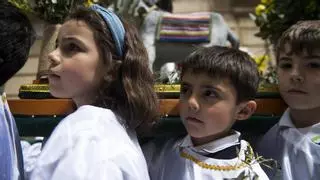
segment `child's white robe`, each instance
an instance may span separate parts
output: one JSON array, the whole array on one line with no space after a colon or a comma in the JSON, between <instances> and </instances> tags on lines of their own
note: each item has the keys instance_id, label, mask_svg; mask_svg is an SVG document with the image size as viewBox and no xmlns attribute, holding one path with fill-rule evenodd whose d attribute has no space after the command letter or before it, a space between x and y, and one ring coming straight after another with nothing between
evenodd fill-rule
<instances>
[{"instance_id":1,"label":"child's white robe","mask_svg":"<svg viewBox=\"0 0 320 180\"><path fill-rule=\"evenodd\" d=\"M97 180L101 179L116 180L148 180L149 178L145 160L137 139L135 132L129 130L120 123L119 119L111 110L87 105L79 107L78 110L63 119L55 129L46 143L39 157L31 174L31 180Z\"/></svg>"},{"instance_id":2,"label":"child's white robe","mask_svg":"<svg viewBox=\"0 0 320 180\"><path fill-rule=\"evenodd\" d=\"M258 145L258 152L262 155L277 160L280 164L281 171L276 174L270 172L270 177L280 177L280 179L289 180L303 180L301 179L310 180L320 180L320 122L314 125L306 128L296 128L292 122L289 113L290 109L287 109L281 118L279 122L266 133L262 140Z\"/></svg>"},{"instance_id":3,"label":"child's white robe","mask_svg":"<svg viewBox=\"0 0 320 180\"><path fill-rule=\"evenodd\" d=\"M245 155L248 154L253 153L249 144L243 140L239 140L240 132L234 132L233 134L201 146L193 146L189 135L184 138L176 140L177 139L171 139L168 141L158 142L154 141L149 143L143 147L149 169L149 173L152 180L217 180L237 178L241 179L242 175L250 177L251 180L255 174L262 180L268 179L268 178L258 163L253 163L257 160L252 159L250 166L244 162L251 155ZM229 148L235 148L234 146L239 146L239 153L227 154L229 157L222 159L210 157L210 154L216 154L228 149Z\"/></svg>"}]
</instances>

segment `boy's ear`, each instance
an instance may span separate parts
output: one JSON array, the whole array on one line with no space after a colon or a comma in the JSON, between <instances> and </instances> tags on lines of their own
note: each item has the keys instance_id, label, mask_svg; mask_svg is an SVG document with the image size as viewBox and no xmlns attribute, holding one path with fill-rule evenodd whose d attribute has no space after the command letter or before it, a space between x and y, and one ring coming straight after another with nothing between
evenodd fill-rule
<instances>
[{"instance_id":1,"label":"boy's ear","mask_svg":"<svg viewBox=\"0 0 320 180\"><path fill-rule=\"evenodd\" d=\"M253 100L249 100L251 101L247 101L239 104L238 107L238 108L235 119L240 120L245 120L249 118L256 110L257 106L256 102Z\"/></svg>"}]
</instances>

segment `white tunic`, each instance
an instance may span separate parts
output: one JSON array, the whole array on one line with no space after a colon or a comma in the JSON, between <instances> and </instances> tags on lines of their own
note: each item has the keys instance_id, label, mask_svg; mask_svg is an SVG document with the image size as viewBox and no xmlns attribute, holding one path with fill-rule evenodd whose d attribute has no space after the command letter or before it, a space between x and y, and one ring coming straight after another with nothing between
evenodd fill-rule
<instances>
[{"instance_id":1,"label":"white tunic","mask_svg":"<svg viewBox=\"0 0 320 180\"><path fill-rule=\"evenodd\" d=\"M31 180L97 180L101 179L116 180L148 180L149 178L146 163L135 133L130 131L120 124L119 119L111 110L87 105L81 107L75 112L63 119L55 129L46 143L37 161L34 169L31 174Z\"/></svg>"},{"instance_id":2,"label":"white tunic","mask_svg":"<svg viewBox=\"0 0 320 180\"><path fill-rule=\"evenodd\" d=\"M258 145L258 151L262 155L266 157L272 158L276 160L280 163L281 169L280 174L271 174L270 172L270 177L278 176L282 179L287 180L320 180L320 122L314 125L306 128L296 128L293 124L289 115L289 109L287 109L277 124L269 130Z\"/></svg>"},{"instance_id":3,"label":"white tunic","mask_svg":"<svg viewBox=\"0 0 320 180\"><path fill-rule=\"evenodd\" d=\"M171 139L168 141L153 141L142 148L146 157L149 169L149 173L152 180L218 180L234 178L242 179L241 177L247 176L250 180L256 175L262 180L268 179L268 178L253 156L253 152L249 144L244 140L239 141L240 132L236 132L233 134L201 146L193 146L189 136L179 140ZM221 159L209 157L209 154L218 153L236 145L239 145L239 152L234 154L233 157Z\"/></svg>"}]
</instances>

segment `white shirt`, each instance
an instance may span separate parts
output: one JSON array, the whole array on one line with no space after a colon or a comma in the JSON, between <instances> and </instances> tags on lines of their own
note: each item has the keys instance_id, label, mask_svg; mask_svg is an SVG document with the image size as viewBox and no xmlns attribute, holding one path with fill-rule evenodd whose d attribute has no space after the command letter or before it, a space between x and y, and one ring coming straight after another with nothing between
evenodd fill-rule
<instances>
[{"instance_id":1,"label":"white shirt","mask_svg":"<svg viewBox=\"0 0 320 180\"><path fill-rule=\"evenodd\" d=\"M119 119L111 110L87 105L79 107L77 111L71 114L61 121L53 132L44 147L37 161L34 169L31 174L31 180L38 180L97 180L101 179L116 180L148 180L149 178L146 163L142 152L137 140L135 132L130 131L120 124Z\"/></svg>"},{"instance_id":2,"label":"white shirt","mask_svg":"<svg viewBox=\"0 0 320 180\"><path fill-rule=\"evenodd\" d=\"M230 135L205 144L204 145L196 146L192 143L191 137L189 135L184 138L180 146L185 148L189 148L198 153L204 155L211 153L215 153L235 145L240 144L239 139L240 135L242 135L238 132L236 131Z\"/></svg>"},{"instance_id":3,"label":"white shirt","mask_svg":"<svg viewBox=\"0 0 320 180\"><path fill-rule=\"evenodd\" d=\"M247 153L253 155L253 152L249 144L245 141L239 140L240 132L234 132L236 133L201 146L193 146L189 135L182 139L176 139L153 141L144 146L143 150L146 157L149 169L149 173L152 180L217 180L237 178L244 176L248 176L252 179L255 174L262 180L269 179L254 158L252 160L249 165L244 162L248 157ZM236 145L240 145L239 154L238 152L237 157L233 157L229 159L217 159L206 156L206 154L220 152L226 150L227 148Z\"/></svg>"},{"instance_id":4,"label":"white shirt","mask_svg":"<svg viewBox=\"0 0 320 180\"><path fill-rule=\"evenodd\" d=\"M278 123L267 132L258 146L258 150L260 154L266 157L272 158L278 161L281 167L281 171L279 175L270 174L271 177L275 176L279 176L285 180L299 180L303 179L310 180L320 180L320 122L312 126L304 128L296 128L292 122L289 113L290 109L287 109L283 115Z\"/></svg>"}]
</instances>

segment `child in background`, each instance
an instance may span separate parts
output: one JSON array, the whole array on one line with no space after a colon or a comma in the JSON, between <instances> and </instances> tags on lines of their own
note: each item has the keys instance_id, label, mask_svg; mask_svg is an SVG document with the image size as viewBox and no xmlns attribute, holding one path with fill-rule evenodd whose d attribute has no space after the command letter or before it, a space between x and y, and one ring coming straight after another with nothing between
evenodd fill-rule
<instances>
[{"instance_id":1,"label":"child in background","mask_svg":"<svg viewBox=\"0 0 320 180\"><path fill-rule=\"evenodd\" d=\"M118 18L116 14L98 5L93 4L90 8L80 8L71 13L60 29L57 41L57 48L49 54L50 67L49 72L49 79L50 91L53 96L61 98L71 98L77 106L77 110L61 121L47 141L31 173L31 179L59 180L66 179L70 180L77 179L102 179L147 180L149 177L146 163L137 139L136 131L141 132L149 127L158 116L157 107L157 98L153 88L153 77L148 67L147 53L139 38L136 29Z\"/></svg>"},{"instance_id":2,"label":"child in background","mask_svg":"<svg viewBox=\"0 0 320 180\"><path fill-rule=\"evenodd\" d=\"M278 65L277 70L279 82L279 90L282 97L289 107L282 116L279 122L267 132L258 146L259 153L264 156L277 160L280 164L281 169L280 178L286 180L316 180L320 179L320 20L314 20L312 21L301 21L291 27L283 33L278 43L276 50L277 61ZM270 177L277 178L279 174L270 173Z\"/></svg>"},{"instance_id":3,"label":"child in background","mask_svg":"<svg viewBox=\"0 0 320 180\"><path fill-rule=\"evenodd\" d=\"M143 150L146 157L150 175L152 180L181 180L240 179L246 177L250 179L269 179L266 175L255 158L253 150L248 143L240 138L240 133L231 129L236 120L244 120L249 118L253 114L256 109L256 104L254 100L257 90L259 79L257 67L254 61L248 54L238 50L225 47L213 46L214 47L202 48L196 51L180 63L181 69L180 116L188 133L184 138L173 138L163 143L156 140L149 143L144 146Z\"/></svg>"},{"instance_id":4,"label":"child in background","mask_svg":"<svg viewBox=\"0 0 320 180\"><path fill-rule=\"evenodd\" d=\"M35 40L35 33L29 20L26 15L25 15L17 8L5 1L1 1L0 4L0 87L6 83L11 77L23 67L27 60L31 46ZM20 139L16 125L16 124L11 113L7 102L6 95L0 92L0 165L0 180L23 180L24 178L23 159L21 150Z\"/></svg>"}]
</instances>

